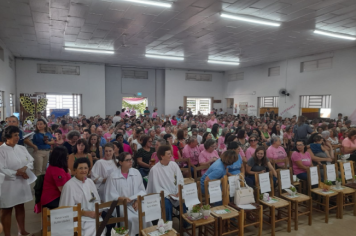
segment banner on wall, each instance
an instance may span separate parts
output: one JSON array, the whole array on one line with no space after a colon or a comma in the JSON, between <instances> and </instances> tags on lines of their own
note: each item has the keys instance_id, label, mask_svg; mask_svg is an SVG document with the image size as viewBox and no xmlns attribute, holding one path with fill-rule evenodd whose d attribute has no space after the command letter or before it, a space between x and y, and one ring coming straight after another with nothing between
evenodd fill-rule
<instances>
[{"instance_id":1,"label":"banner on wall","mask_svg":"<svg viewBox=\"0 0 356 236\"><path fill-rule=\"evenodd\" d=\"M70 113L70 109L50 109L50 113L51 117L53 115L56 117L54 118L66 116L68 115L68 117Z\"/></svg>"},{"instance_id":2,"label":"banner on wall","mask_svg":"<svg viewBox=\"0 0 356 236\"><path fill-rule=\"evenodd\" d=\"M239 105L239 114L242 115L247 115L248 113L248 102L240 102Z\"/></svg>"}]
</instances>

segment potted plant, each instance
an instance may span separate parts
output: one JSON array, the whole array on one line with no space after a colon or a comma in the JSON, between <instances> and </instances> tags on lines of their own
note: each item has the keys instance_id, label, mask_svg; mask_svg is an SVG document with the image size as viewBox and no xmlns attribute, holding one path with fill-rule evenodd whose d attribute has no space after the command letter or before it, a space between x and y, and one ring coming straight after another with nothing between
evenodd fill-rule
<instances>
[{"instance_id":1,"label":"potted plant","mask_svg":"<svg viewBox=\"0 0 356 236\"><path fill-rule=\"evenodd\" d=\"M125 227L114 227L113 229L112 227L111 236L126 236L128 234L129 230L130 229L126 229Z\"/></svg>"},{"instance_id":2,"label":"potted plant","mask_svg":"<svg viewBox=\"0 0 356 236\"><path fill-rule=\"evenodd\" d=\"M291 196L295 196L297 192L296 188L293 186L292 186L289 188L292 192Z\"/></svg>"},{"instance_id":3,"label":"potted plant","mask_svg":"<svg viewBox=\"0 0 356 236\"><path fill-rule=\"evenodd\" d=\"M259 200L263 200L263 196L265 195L261 194L259 196Z\"/></svg>"},{"instance_id":4,"label":"potted plant","mask_svg":"<svg viewBox=\"0 0 356 236\"><path fill-rule=\"evenodd\" d=\"M336 178L335 186L336 184L335 188L336 186L336 189L341 189L341 181L342 183L341 178Z\"/></svg>"},{"instance_id":5,"label":"potted plant","mask_svg":"<svg viewBox=\"0 0 356 236\"><path fill-rule=\"evenodd\" d=\"M327 192L328 191L329 191L332 185L332 181L328 180L325 180L323 185L322 186L323 191Z\"/></svg>"},{"instance_id":6,"label":"potted plant","mask_svg":"<svg viewBox=\"0 0 356 236\"><path fill-rule=\"evenodd\" d=\"M210 215L211 209L210 211L211 207L211 206L207 204L208 205L203 205L202 208L202 212L205 219L209 217Z\"/></svg>"},{"instance_id":7,"label":"potted plant","mask_svg":"<svg viewBox=\"0 0 356 236\"><path fill-rule=\"evenodd\" d=\"M193 218L198 218L201 212L201 206L199 205L194 205L191 211L191 214Z\"/></svg>"}]
</instances>

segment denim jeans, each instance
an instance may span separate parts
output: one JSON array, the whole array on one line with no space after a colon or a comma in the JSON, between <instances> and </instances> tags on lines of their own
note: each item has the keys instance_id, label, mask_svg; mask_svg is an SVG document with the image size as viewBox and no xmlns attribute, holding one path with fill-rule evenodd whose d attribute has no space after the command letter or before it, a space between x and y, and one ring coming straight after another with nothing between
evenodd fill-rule
<instances>
[{"instance_id":1,"label":"denim jeans","mask_svg":"<svg viewBox=\"0 0 356 236\"><path fill-rule=\"evenodd\" d=\"M179 205L178 207L174 207L170 200L166 198L165 199L165 205L166 217L166 221L172 221L173 217L173 207L177 210L179 211ZM186 212L186 207L184 203L183 208L183 213L181 211L180 214L182 214L187 213ZM183 225L186 229L188 227L188 223L186 222L184 222Z\"/></svg>"}]
</instances>

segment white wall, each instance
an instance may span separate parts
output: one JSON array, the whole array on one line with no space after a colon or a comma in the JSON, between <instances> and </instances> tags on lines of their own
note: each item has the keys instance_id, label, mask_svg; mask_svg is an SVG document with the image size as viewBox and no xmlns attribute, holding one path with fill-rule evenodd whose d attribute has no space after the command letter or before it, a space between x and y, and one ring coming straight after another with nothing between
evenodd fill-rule
<instances>
[{"instance_id":1,"label":"white wall","mask_svg":"<svg viewBox=\"0 0 356 236\"><path fill-rule=\"evenodd\" d=\"M356 48L341 50L324 54L294 59L252 67L242 68L238 70L227 72L224 81L224 91L225 97L235 98L234 103L245 102L256 107L248 109L250 114L257 113L257 97L268 96L278 96L278 91L282 88L286 88L290 95L289 97L280 97L279 102L279 113L285 111L282 116L287 117L294 115L299 115L300 99L300 95L332 95L331 104L331 117L336 118L338 113L340 112L348 116L352 114L356 107L356 94L355 90L356 84ZM333 57L333 61L332 68L321 70L301 73L300 68L301 62L325 58ZM228 74L236 72L244 72L244 80L229 82L227 80ZM274 77L268 77L268 68L280 65L280 76ZM256 94L252 95L255 90Z\"/></svg>"},{"instance_id":2,"label":"white wall","mask_svg":"<svg viewBox=\"0 0 356 236\"><path fill-rule=\"evenodd\" d=\"M106 66L105 70L106 82L106 115L113 115L117 111L122 109L122 97L132 97L139 92L142 92L142 97L146 97L148 101L149 110L152 112L155 107L158 109L158 114L164 114L165 94L164 87L165 81L165 77L164 70L146 69L142 69L134 68L131 70L139 70L148 71L148 79L122 79L122 67Z\"/></svg>"},{"instance_id":3,"label":"white wall","mask_svg":"<svg viewBox=\"0 0 356 236\"><path fill-rule=\"evenodd\" d=\"M170 69L166 69L165 77L166 81L165 85L166 99L165 108L166 114L175 114L178 110L179 106L183 106L184 96L199 97L214 97L214 100L222 100L222 103L217 104L213 104L213 108L224 108L225 100L223 96L223 89L224 75L223 73L201 72L195 72L197 73L208 74L212 74L212 82L198 81L186 81L185 78L187 71L183 70ZM194 71L189 71L190 73L194 73Z\"/></svg>"},{"instance_id":4,"label":"white wall","mask_svg":"<svg viewBox=\"0 0 356 236\"><path fill-rule=\"evenodd\" d=\"M20 93L29 93L42 92L58 94L82 94L82 113L88 116L91 116L99 114L102 116L106 115L105 108L105 68L104 64L89 64L77 63L55 62L28 60L16 59L16 77L17 97L18 99ZM47 74L37 73L37 63L48 64L71 65L80 66L80 76L63 75Z\"/></svg>"},{"instance_id":5,"label":"white wall","mask_svg":"<svg viewBox=\"0 0 356 236\"><path fill-rule=\"evenodd\" d=\"M9 66L9 57L14 58L10 51L6 48L2 41L0 41L0 45L4 50L4 60L3 62L0 58L0 91L4 91L4 105L5 111L4 118L11 115L11 109L9 99L9 94L11 93L15 95L16 93L15 72L15 60L14 63L14 67L12 70Z\"/></svg>"}]
</instances>

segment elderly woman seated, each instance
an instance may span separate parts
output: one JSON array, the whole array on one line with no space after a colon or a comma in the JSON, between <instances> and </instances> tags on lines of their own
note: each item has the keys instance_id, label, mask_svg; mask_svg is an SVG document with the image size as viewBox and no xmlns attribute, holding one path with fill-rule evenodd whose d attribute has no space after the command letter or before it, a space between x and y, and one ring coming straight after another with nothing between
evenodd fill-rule
<instances>
[{"instance_id":1,"label":"elderly woman seated","mask_svg":"<svg viewBox=\"0 0 356 236\"><path fill-rule=\"evenodd\" d=\"M346 137L342 142L342 145L344 153L345 154L351 154L349 159L348 160L356 161L356 153L355 155L356 147L356 131L355 129L351 129L348 133L347 139Z\"/></svg>"},{"instance_id":2,"label":"elderly woman seated","mask_svg":"<svg viewBox=\"0 0 356 236\"><path fill-rule=\"evenodd\" d=\"M273 160L276 164L276 168L281 168L285 167L285 163L287 156L287 154L285 150L281 145L281 140L279 136L273 136L271 139L271 146L269 147L268 148L266 152L267 153L267 157L272 161Z\"/></svg>"}]
</instances>

